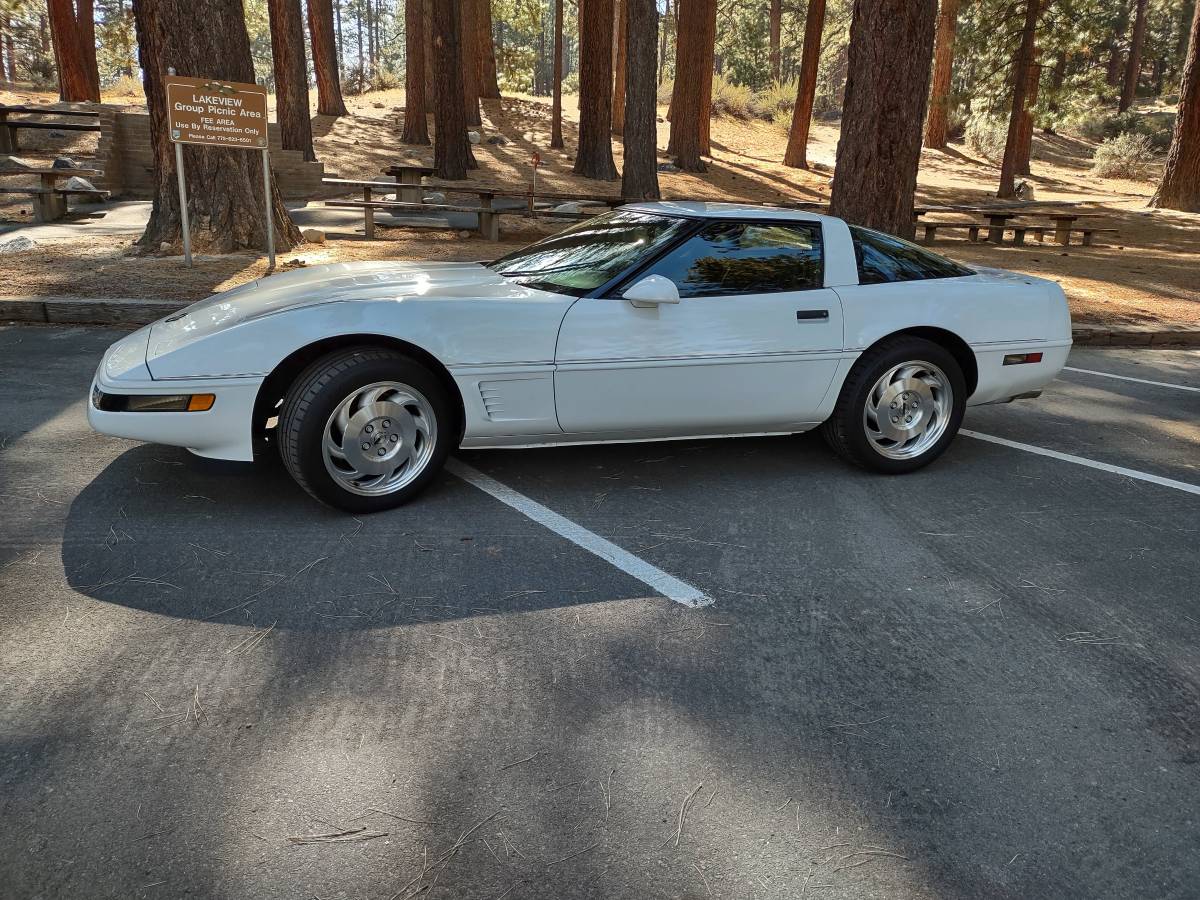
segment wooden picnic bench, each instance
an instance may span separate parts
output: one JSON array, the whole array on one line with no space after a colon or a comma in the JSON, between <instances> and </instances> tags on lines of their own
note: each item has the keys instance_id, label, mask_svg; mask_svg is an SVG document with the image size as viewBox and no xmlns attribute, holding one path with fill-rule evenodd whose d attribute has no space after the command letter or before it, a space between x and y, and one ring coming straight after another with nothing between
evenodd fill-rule
<instances>
[{"instance_id":1,"label":"wooden picnic bench","mask_svg":"<svg viewBox=\"0 0 1200 900\"><path fill-rule=\"evenodd\" d=\"M499 241L499 228L498 217L505 210L494 210L489 207L451 204L431 204L427 203L387 200L327 200L324 205L329 208L362 209L364 214L364 234L369 239L374 238L376 225L374 216L376 211L448 212L477 214L478 219L477 231L487 240ZM443 228L447 226L433 225L424 226L414 223L410 224L406 223L404 227L424 227Z\"/></svg>"},{"instance_id":2,"label":"wooden picnic bench","mask_svg":"<svg viewBox=\"0 0 1200 900\"><path fill-rule=\"evenodd\" d=\"M402 185L397 194L397 200L411 202L419 202L422 198L422 183L424 178L435 173L434 167L421 164L407 163L389 166L383 170L384 174L393 177L397 184Z\"/></svg>"},{"instance_id":3,"label":"wooden picnic bench","mask_svg":"<svg viewBox=\"0 0 1200 900\"><path fill-rule=\"evenodd\" d=\"M1009 216L1002 223L990 218L987 223L974 222L964 223L960 222L928 221L919 222L918 227L923 230L923 241L930 244L935 240L937 232L949 230L966 230L970 242L979 242L981 232L986 230L988 241L999 244L1003 240L995 237L997 230L1001 236L1006 230L1012 232L1014 245L1024 245L1027 236L1036 237L1039 243L1043 243L1047 233L1053 232L1057 241L1064 246L1069 244L1071 233L1079 233L1082 237L1081 242L1083 246L1092 246L1095 234L1116 234L1118 229L1089 226L1077 227L1069 226L1064 234L1061 224L1041 225L1013 222Z\"/></svg>"},{"instance_id":4,"label":"wooden picnic bench","mask_svg":"<svg viewBox=\"0 0 1200 900\"><path fill-rule=\"evenodd\" d=\"M19 148L17 135L19 129L73 131L90 131L99 132L102 127L97 123L56 122L30 118L8 119L11 114L48 116L99 118L99 112L87 110L76 110L54 109L37 106L11 105L0 107L0 153L9 154L17 152Z\"/></svg>"},{"instance_id":5,"label":"wooden picnic bench","mask_svg":"<svg viewBox=\"0 0 1200 900\"><path fill-rule=\"evenodd\" d=\"M103 175L103 170L73 168L46 168L0 169L0 177L37 176L39 180L38 187L0 187L0 193L28 195L32 197L34 217L35 222L46 222L61 219L68 211L67 197L73 195L85 195L100 199L108 198L109 192L97 189L69 189L59 186L59 182L66 181L73 177L97 177Z\"/></svg>"}]
</instances>

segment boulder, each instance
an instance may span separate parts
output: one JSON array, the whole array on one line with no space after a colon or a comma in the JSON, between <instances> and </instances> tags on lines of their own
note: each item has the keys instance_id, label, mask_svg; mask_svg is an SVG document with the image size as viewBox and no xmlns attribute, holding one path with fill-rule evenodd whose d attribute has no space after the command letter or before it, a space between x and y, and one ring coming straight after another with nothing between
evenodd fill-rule
<instances>
[{"instance_id":1,"label":"boulder","mask_svg":"<svg viewBox=\"0 0 1200 900\"><path fill-rule=\"evenodd\" d=\"M33 249L38 245L32 240L22 235L0 243L0 254L4 254L20 252Z\"/></svg>"},{"instance_id":2,"label":"boulder","mask_svg":"<svg viewBox=\"0 0 1200 900\"><path fill-rule=\"evenodd\" d=\"M423 197L422 202L433 204L446 204L446 195L441 192L432 192Z\"/></svg>"},{"instance_id":3,"label":"boulder","mask_svg":"<svg viewBox=\"0 0 1200 900\"><path fill-rule=\"evenodd\" d=\"M326 241L326 235L323 230L316 228L307 228L302 230L302 235L306 242L322 244Z\"/></svg>"},{"instance_id":4,"label":"boulder","mask_svg":"<svg viewBox=\"0 0 1200 900\"><path fill-rule=\"evenodd\" d=\"M5 156L0 160L0 164L3 168L27 170L35 167L25 159L15 156Z\"/></svg>"},{"instance_id":5,"label":"boulder","mask_svg":"<svg viewBox=\"0 0 1200 900\"><path fill-rule=\"evenodd\" d=\"M471 144L476 145L481 142L481 134L477 131L468 131L468 139Z\"/></svg>"},{"instance_id":6,"label":"boulder","mask_svg":"<svg viewBox=\"0 0 1200 900\"><path fill-rule=\"evenodd\" d=\"M487 139L487 143L492 145L501 146L507 145L509 143L507 139L500 135L496 135Z\"/></svg>"},{"instance_id":7,"label":"boulder","mask_svg":"<svg viewBox=\"0 0 1200 900\"><path fill-rule=\"evenodd\" d=\"M657 166L657 172L677 172L681 170L673 163L668 162L666 163L659 163Z\"/></svg>"},{"instance_id":8,"label":"boulder","mask_svg":"<svg viewBox=\"0 0 1200 900\"><path fill-rule=\"evenodd\" d=\"M63 156L55 158L52 164L52 168L57 169L75 169L80 168L77 162L69 157Z\"/></svg>"}]
</instances>

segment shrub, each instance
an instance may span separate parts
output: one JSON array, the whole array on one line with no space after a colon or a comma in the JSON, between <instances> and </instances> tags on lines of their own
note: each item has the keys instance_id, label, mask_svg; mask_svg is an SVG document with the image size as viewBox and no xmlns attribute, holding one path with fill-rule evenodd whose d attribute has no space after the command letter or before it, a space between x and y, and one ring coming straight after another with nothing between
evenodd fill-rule
<instances>
[{"instance_id":1,"label":"shrub","mask_svg":"<svg viewBox=\"0 0 1200 900\"><path fill-rule=\"evenodd\" d=\"M1138 135L1147 138L1152 148L1165 151L1170 145L1173 130L1174 116L1168 113L1143 114L1130 110L1123 113L1086 113L1070 122L1068 127L1078 134L1090 140L1099 142L1123 135Z\"/></svg>"},{"instance_id":2,"label":"shrub","mask_svg":"<svg viewBox=\"0 0 1200 900\"><path fill-rule=\"evenodd\" d=\"M668 79L658 85L657 92L657 104L661 106L667 106L671 103L674 86L674 80Z\"/></svg>"},{"instance_id":3,"label":"shrub","mask_svg":"<svg viewBox=\"0 0 1200 900\"><path fill-rule=\"evenodd\" d=\"M1154 161L1156 155L1151 141L1146 135L1127 133L1104 140L1094 153L1092 172L1101 177L1113 177L1138 179L1144 176L1148 165Z\"/></svg>"},{"instance_id":4,"label":"shrub","mask_svg":"<svg viewBox=\"0 0 1200 900\"><path fill-rule=\"evenodd\" d=\"M113 82L105 87L105 92L111 94L119 96L133 95L140 96L143 92L143 86L140 78L132 75L123 75L111 81Z\"/></svg>"},{"instance_id":5,"label":"shrub","mask_svg":"<svg viewBox=\"0 0 1200 900\"><path fill-rule=\"evenodd\" d=\"M965 138L968 145L987 159L998 162L1003 158L1007 137L1007 124L998 118L985 115L975 115L968 120L965 129Z\"/></svg>"},{"instance_id":6,"label":"shrub","mask_svg":"<svg viewBox=\"0 0 1200 900\"><path fill-rule=\"evenodd\" d=\"M967 114L961 106L955 105L948 110L947 117L947 139L957 141L963 139L966 130L968 119Z\"/></svg>"},{"instance_id":7,"label":"shrub","mask_svg":"<svg viewBox=\"0 0 1200 900\"><path fill-rule=\"evenodd\" d=\"M794 108L798 84L794 81L790 83L774 83L758 93L753 94L751 101L751 111L754 116L769 121L785 120L789 119Z\"/></svg>"},{"instance_id":8,"label":"shrub","mask_svg":"<svg viewBox=\"0 0 1200 900\"><path fill-rule=\"evenodd\" d=\"M752 93L749 87L741 85L735 85L728 82L718 75L713 78L711 110L714 115L725 115L735 118L745 120L752 118L751 106L752 100Z\"/></svg>"},{"instance_id":9,"label":"shrub","mask_svg":"<svg viewBox=\"0 0 1200 900\"><path fill-rule=\"evenodd\" d=\"M383 68L376 71L371 77L369 90L382 91L397 89L404 87L404 76L390 69Z\"/></svg>"}]
</instances>

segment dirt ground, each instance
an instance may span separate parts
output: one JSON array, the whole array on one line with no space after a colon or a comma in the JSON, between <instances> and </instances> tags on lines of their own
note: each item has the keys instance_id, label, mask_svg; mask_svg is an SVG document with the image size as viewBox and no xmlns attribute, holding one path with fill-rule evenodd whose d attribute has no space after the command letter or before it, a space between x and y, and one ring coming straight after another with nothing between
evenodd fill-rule
<instances>
[{"instance_id":1,"label":"dirt ground","mask_svg":"<svg viewBox=\"0 0 1200 900\"><path fill-rule=\"evenodd\" d=\"M1068 200L1104 217L1103 225L1119 232L1093 247L1033 243L1026 246L975 244L954 236L939 239L934 249L967 263L1002 267L1058 280L1065 287L1076 321L1107 324L1200 323L1200 216L1146 208L1153 182L1101 179L1089 172L1093 144L1067 135L1036 135L1032 182L1038 200ZM265 261L250 254L199 258L195 270L184 270L177 256L139 258L128 255L135 235L90 237L45 240L34 250L0 255L0 278L23 294L196 298L266 274ZM784 199L827 200L838 136L837 123L815 122L810 149L811 171L786 168L780 162L786 141L786 124L716 118L712 125L713 157L707 174L661 173L660 184L664 197L772 202ZM529 182L531 152L540 151L539 186L552 190L609 194L617 185L578 178L570 173L577 115L573 97L564 98L567 150L549 150L549 99L518 96L484 103L483 143L473 148L480 168L470 173L470 182L508 187ZM313 119L316 150L328 174L348 178L376 177L387 164L431 160L431 148L397 145L403 110L403 91L385 91L347 98L350 117ZM455 235L387 229L379 241L337 240L322 245L306 244L280 258L283 266L361 259L490 259L546 233L553 225L504 216L500 244ZM918 202L940 204L983 201L995 187L998 168L963 145L952 144L947 151L924 151L918 182ZM52 141L44 132L24 140L23 158L42 162L64 151L86 164L95 147L95 135ZM54 97L32 91L0 92L1 103L46 103ZM27 222L29 206L19 200L0 205L0 220ZM104 101L133 109L142 105L139 96L106 96ZM669 126L660 108L659 147L666 147ZM613 150L620 168L622 148L618 139Z\"/></svg>"}]
</instances>

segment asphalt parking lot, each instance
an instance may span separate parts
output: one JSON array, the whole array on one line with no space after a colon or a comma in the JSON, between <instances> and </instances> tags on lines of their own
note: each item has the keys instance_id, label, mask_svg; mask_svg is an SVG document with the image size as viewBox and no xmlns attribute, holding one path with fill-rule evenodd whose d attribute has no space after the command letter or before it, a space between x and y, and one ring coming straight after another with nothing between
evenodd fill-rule
<instances>
[{"instance_id":1,"label":"asphalt parking lot","mask_svg":"<svg viewBox=\"0 0 1200 900\"><path fill-rule=\"evenodd\" d=\"M463 453L461 463L698 592L692 606L654 593L647 583L450 472L412 506L360 520L319 507L278 468L210 465L177 450L96 436L84 422L84 394L100 353L119 333L102 329L0 329L0 897L647 898L1195 897L1200 890L1200 352L1081 350L1040 400L968 411L964 435L934 467L899 479L869 475L841 464L816 436Z\"/></svg>"}]
</instances>

